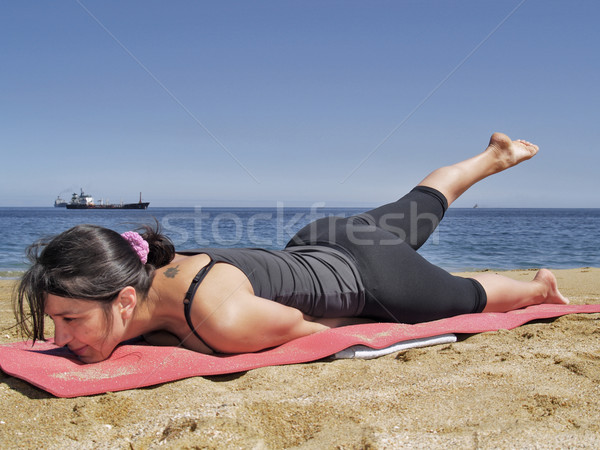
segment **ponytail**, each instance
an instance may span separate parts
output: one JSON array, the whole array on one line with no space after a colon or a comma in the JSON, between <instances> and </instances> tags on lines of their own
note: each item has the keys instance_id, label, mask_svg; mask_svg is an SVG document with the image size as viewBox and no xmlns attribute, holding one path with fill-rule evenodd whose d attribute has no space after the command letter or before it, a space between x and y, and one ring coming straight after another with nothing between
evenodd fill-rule
<instances>
[{"instance_id":1,"label":"ponytail","mask_svg":"<svg viewBox=\"0 0 600 450\"><path fill-rule=\"evenodd\" d=\"M147 225L143 225L137 229L149 245L149 251L147 264L151 265L156 269L164 266L170 263L175 258L175 248L171 240L160 232L160 227L157 220L154 227Z\"/></svg>"}]
</instances>

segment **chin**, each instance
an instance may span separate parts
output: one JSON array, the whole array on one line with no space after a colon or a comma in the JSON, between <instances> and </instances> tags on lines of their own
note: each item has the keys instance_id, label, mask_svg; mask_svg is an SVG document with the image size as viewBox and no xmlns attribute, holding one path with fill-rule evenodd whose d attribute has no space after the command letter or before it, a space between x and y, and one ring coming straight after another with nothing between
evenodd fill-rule
<instances>
[{"instance_id":1,"label":"chin","mask_svg":"<svg viewBox=\"0 0 600 450\"><path fill-rule=\"evenodd\" d=\"M78 356L79 360L85 363L95 363L103 361L107 359L111 355L109 354L105 356L100 354L96 354L94 355L82 355Z\"/></svg>"}]
</instances>

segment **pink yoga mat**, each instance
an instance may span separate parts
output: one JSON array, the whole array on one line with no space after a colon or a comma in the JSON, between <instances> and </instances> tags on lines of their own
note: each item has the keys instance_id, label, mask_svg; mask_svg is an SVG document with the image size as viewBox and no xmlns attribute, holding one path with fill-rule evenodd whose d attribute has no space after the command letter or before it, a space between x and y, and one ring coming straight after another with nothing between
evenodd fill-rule
<instances>
[{"instance_id":1,"label":"pink yoga mat","mask_svg":"<svg viewBox=\"0 0 600 450\"><path fill-rule=\"evenodd\" d=\"M469 314L435 321L412 325L385 323L364 324L332 329L294 340L275 348L255 353L216 356L201 354L181 348L151 346L141 343L121 345L113 353L109 359L96 364L82 364L68 349L55 346L50 342L38 342L32 347L29 341L0 346L0 368L7 374L24 380L58 397L73 397L145 387L194 376L205 376L240 372L266 366L302 363L318 360L355 345L362 345L377 349L388 347L399 342L451 333L474 333L514 328L532 320L556 317L567 314L600 312L600 304L588 305L538 305L506 313L491 313Z\"/></svg>"}]
</instances>

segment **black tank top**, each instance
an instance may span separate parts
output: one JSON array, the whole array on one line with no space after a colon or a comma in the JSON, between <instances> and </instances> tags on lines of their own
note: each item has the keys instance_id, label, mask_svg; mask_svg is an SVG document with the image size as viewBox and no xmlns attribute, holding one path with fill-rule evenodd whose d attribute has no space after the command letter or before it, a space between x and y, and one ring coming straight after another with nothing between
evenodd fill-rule
<instances>
[{"instance_id":1,"label":"black tank top","mask_svg":"<svg viewBox=\"0 0 600 450\"><path fill-rule=\"evenodd\" d=\"M241 270L248 278L256 295L298 309L308 315L318 317L350 317L360 315L365 305L365 295L364 288L359 272L350 257L332 248L323 246L300 246L278 251L261 249L231 248L202 248L177 252L184 255L207 254L213 262L222 262L230 264Z\"/></svg>"}]
</instances>

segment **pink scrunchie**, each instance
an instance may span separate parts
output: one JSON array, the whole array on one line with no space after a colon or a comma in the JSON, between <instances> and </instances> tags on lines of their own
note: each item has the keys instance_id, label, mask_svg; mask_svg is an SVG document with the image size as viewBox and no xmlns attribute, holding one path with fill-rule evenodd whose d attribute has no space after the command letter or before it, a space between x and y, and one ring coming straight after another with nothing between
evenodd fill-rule
<instances>
[{"instance_id":1,"label":"pink scrunchie","mask_svg":"<svg viewBox=\"0 0 600 450\"><path fill-rule=\"evenodd\" d=\"M124 239L128 241L128 242L137 254L143 264L146 264L149 251L149 246L148 242L144 240L142 236L138 233L134 231L128 231L121 234Z\"/></svg>"}]
</instances>

